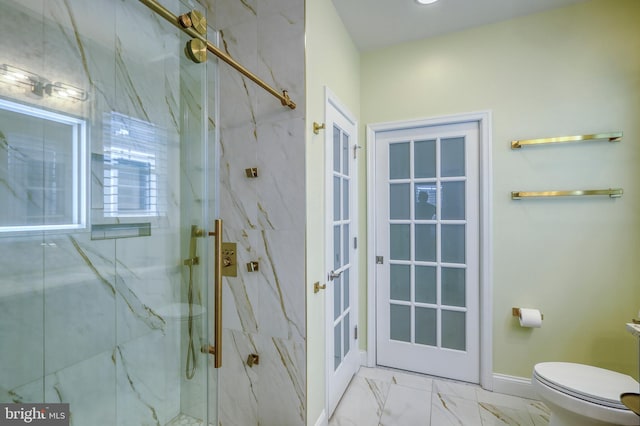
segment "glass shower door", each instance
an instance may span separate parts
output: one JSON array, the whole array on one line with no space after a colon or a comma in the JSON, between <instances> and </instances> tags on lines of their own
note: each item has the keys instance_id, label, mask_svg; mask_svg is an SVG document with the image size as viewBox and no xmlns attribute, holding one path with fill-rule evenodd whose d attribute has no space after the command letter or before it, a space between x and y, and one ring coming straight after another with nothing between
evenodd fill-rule
<instances>
[{"instance_id":1,"label":"glass shower door","mask_svg":"<svg viewBox=\"0 0 640 426\"><path fill-rule=\"evenodd\" d=\"M71 425L160 425L217 423L214 397L217 380L211 356L206 352L213 313L208 307L208 289L213 278L211 230L215 211L215 153L209 143L207 81L215 76L215 66L194 63L183 54L187 37L138 2L62 0L0 0L0 47L6 54L0 68L0 273L0 403L69 403ZM176 14L202 8L195 2L163 2Z\"/></svg>"}]
</instances>

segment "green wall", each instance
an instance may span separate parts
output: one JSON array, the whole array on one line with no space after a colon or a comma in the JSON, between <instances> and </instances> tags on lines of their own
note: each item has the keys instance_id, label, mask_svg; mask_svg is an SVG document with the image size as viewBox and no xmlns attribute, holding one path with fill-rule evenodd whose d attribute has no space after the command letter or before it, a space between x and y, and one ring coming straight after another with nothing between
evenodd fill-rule
<instances>
[{"instance_id":1,"label":"green wall","mask_svg":"<svg viewBox=\"0 0 640 426\"><path fill-rule=\"evenodd\" d=\"M322 137L311 133L311 122L324 120L324 84L328 86L359 119L360 145L365 145L364 125L486 110L492 111L493 218L493 372L528 378L535 363L552 360L580 362L637 375L638 352L637 343L623 326L640 310L640 142L640 2L636 0L596 0L478 28L358 54L329 1L307 0L307 202L308 424L314 424L324 406L324 295L311 292L313 281L324 282L324 171ZM512 201L511 190L589 189L623 187L625 196L616 200L605 197ZM624 131L622 143L592 142L510 150L510 140L605 132ZM545 318L541 329L521 329L510 313L513 307L539 307ZM361 349L366 349L366 289L365 250L361 250L360 309ZM360 247L366 248L366 165L360 164Z\"/></svg>"},{"instance_id":2,"label":"green wall","mask_svg":"<svg viewBox=\"0 0 640 426\"><path fill-rule=\"evenodd\" d=\"M640 2L633 0L596 0L445 36L409 43L361 55L361 117L365 124L491 109L493 120L493 352L494 372L529 378L534 363L550 360L581 362L637 375L637 344L623 326L640 310L640 167L640 24ZM583 189L621 187L625 192L623 198L556 199L512 201L509 193L514 190ZM511 151L510 140L606 132L624 131L624 140L619 143L594 142L540 147ZM542 329L521 329L511 314L511 307L538 307L545 315Z\"/></svg>"}]
</instances>

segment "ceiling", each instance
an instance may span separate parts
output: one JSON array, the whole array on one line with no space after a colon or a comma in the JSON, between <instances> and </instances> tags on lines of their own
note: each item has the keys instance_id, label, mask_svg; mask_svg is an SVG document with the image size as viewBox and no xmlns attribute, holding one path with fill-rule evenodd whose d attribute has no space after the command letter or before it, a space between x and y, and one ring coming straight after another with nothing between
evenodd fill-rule
<instances>
[{"instance_id":1,"label":"ceiling","mask_svg":"<svg viewBox=\"0 0 640 426\"><path fill-rule=\"evenodd\" d=\"M546 10L581 2L586 0L442 0L430 5L418 5L415 0L331 0L359 51L369 51L408 41L421 39L492 23Z\"/></svg>"}]
</instances>

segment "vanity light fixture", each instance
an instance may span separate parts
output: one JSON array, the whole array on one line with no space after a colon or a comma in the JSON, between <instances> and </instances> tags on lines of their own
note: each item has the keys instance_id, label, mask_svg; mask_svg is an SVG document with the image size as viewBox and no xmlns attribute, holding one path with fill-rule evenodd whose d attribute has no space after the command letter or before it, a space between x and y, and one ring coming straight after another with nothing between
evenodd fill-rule
<instances>
[{"instance_id":1,"label":"vanity light fixture","mask_svg":"<svg viewBox=\"0 0 640 426\"><path fill-rule=\"evenodd\" d=\"M61 98L67 98L83 101L87 100L88 96L87 92L81 89L71 85L59 82L54 82L45 86L45 90L47 94L51 96L55 96Z\"/></svg>"},{"instance_id":2,"label":"vanity light fixture","mask_svg":"<svg viewBox=\"0 0 640 426\"><path fill-rule=\"evenodd\" d=\"M59 82L50 82L43 77L36 74L8 64L2 64L0 67L0 81L19 87L24 86L28 87L31 93L41 97L46 93L47 95L60 98L84 101L88 100L88 95L87 91L65 83Z\"/></svg>"},{"instance_id":3,"label":"vanity light fixture","mask_svg":"<svg viewBox=\"0 0 640 426\"><path fill-rule=\"evenodd\" d=\"M438 1L439 0L416 0L417 3L423 5L433 4L434 3Z\"/></svg>"},{"instance_id":4,"label":"vanity light fixture","mask_svg":"<svg viewBox=\"0 0 640 426\"><path fill-rule=\"evenodd\" d=\"M16 85L23 85L31 87L37 82L39 81L40 77L35 74L7 64L2 64L0 67L0 75L3 81Z\"/></svg>"}]
</instances>

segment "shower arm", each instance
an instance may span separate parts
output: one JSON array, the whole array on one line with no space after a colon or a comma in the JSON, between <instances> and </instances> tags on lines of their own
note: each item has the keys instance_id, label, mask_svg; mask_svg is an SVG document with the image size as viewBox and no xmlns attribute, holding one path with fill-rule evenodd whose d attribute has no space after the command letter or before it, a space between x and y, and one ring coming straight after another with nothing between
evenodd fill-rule
<instances>
[{"instance_id":1,"label":"shower arm","mask_svg":"<svg viewBox=\"0 0 640 426\"><path fill-rule=\"evenodd\" d=\"M289 97L287 90L283 90L282 93L273 88L234 59L226 53L214 45L204 37L191 27L184 27L180 22L179 18L155 0L138 0L173 25L180 29L188 35L203 42L208 50L216 56L245 76L269 93L280 100L283 106L287 106L291 109L296 109L296 104Z\"/></svg>"}]
</instances>

